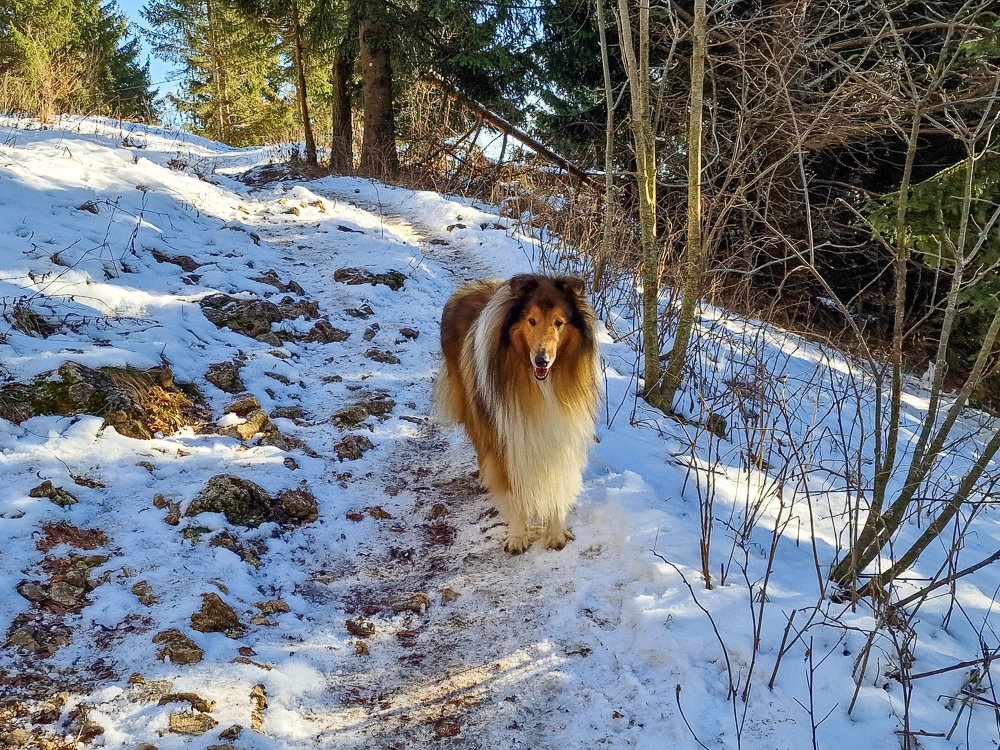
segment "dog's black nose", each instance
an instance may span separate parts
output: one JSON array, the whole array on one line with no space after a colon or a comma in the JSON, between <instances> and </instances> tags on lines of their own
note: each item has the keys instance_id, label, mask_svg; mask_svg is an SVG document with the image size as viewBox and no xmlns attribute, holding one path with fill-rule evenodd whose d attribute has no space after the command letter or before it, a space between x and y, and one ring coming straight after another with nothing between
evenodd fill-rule
<instances>
[{"instance_id":1,"label":"dog's black nose","mask_svg":"<svg viewBox=\"0 0 1000 750\"><path fill-rule=\"evenodd\" d=\"M535 357L535 365L540 368L546 368L549 364L550 361L547 355L543 352L539 352Z\"/></svg>"}]
</instances>

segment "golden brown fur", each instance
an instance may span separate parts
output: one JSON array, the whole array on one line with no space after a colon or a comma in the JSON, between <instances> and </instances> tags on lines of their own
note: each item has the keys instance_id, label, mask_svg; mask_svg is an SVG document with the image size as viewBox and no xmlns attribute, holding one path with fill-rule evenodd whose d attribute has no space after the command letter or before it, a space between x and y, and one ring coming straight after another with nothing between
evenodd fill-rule
<instances>
[{"instance_id":1,"label":"golden brown fur","mask_svg":"<svg viewBox=\"0 0 1000 750\"><path fill-rule=\"evenodd\" d=\"M444 361L435 383L434 404L436 416L443 422L462 424L476 450L481 480L510 526L505 548L514 554L524 551L533 540L528 528L533 518L541 522L547 548L560 549L574 536L564 525L565 518L580 489L599 398L597 365L596 316L585 299L583 281L575 277L523 274L506 282L497 280L470 283L453 293L442 314L441 339Z\"/></svg>"}]
</instances>

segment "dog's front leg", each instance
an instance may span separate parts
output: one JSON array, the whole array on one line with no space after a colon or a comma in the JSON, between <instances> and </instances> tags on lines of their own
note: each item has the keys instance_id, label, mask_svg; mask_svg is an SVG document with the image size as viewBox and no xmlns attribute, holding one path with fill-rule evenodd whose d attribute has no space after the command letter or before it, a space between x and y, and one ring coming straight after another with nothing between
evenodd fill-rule
<instances>
[{"instance_id":1,"label":"dog's front leg","mask_svg":"<svg viewBox=\"0 0 1000 750\"><path fill-rule=\"evenodd\" d=\"M564 523L565 519L563 515L551 516L547 519L543 536L547 549L554 550L560 550L564 548L569 541L575 539L575 535L570 530L566 528Z\"/></svg>"},{"instance_id":2,"label":"dog's front leg","mask_svg":"<svg viewBox=\"0 0 1000 750\"><path fill-rule=\"evenodd\" d=\"M510 507L514 504L509 502L502 507L503 513L508 522L508 536L503 548L510 554L515 555L523 553L533 543L529 532L527 515L517 507Z\"/></svg>"}]
</instances>

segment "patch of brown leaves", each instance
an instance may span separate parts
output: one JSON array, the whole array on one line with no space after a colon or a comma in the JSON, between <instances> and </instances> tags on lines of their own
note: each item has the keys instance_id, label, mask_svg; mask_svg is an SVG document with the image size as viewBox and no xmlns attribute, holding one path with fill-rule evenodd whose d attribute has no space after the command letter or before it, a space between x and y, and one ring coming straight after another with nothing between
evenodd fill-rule
<instances>
[{"instance_id":1,"label":"patch of brown leaves","mask_svg":"<svg viewBox=\"0 0 1000 750\"><path fill-rule=\"evenodd\" d=\"M43 524L42 530L45 535L43 539L36 542L36 548L42 552L48 552L60 544L67 544L78 549L92 550L105 545L110 541L104 532L98 529L81 529L65 522Z\"/></svg>"}]
</instances>

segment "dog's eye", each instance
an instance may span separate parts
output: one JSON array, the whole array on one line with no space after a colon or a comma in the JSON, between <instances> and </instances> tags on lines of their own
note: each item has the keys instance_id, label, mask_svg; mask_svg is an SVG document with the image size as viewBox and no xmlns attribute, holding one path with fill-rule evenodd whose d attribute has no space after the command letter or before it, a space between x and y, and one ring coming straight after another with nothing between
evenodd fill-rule
<instances>
[{"instance_id":1,"label":"dog's eye","mask_svg":"<svg viewBox=\"0 0 1000 750\"><path fill-rule=\"evenodd\" d=\"M554 323L555 327L558 328L562 327L564 325L564 321L560 320L557 319Z\"/></svg>"},{"instance_id":2,"label":"dog's eye","mask_svg":"<svg viewBox=\"0 0 1000 750\"><path fill-rule=\"evenodd\" d=\"M529 325L534 326L538 323L537 322L536 319L532 318L529 318L528 321Z\"/></svg>"}]
</instances>

